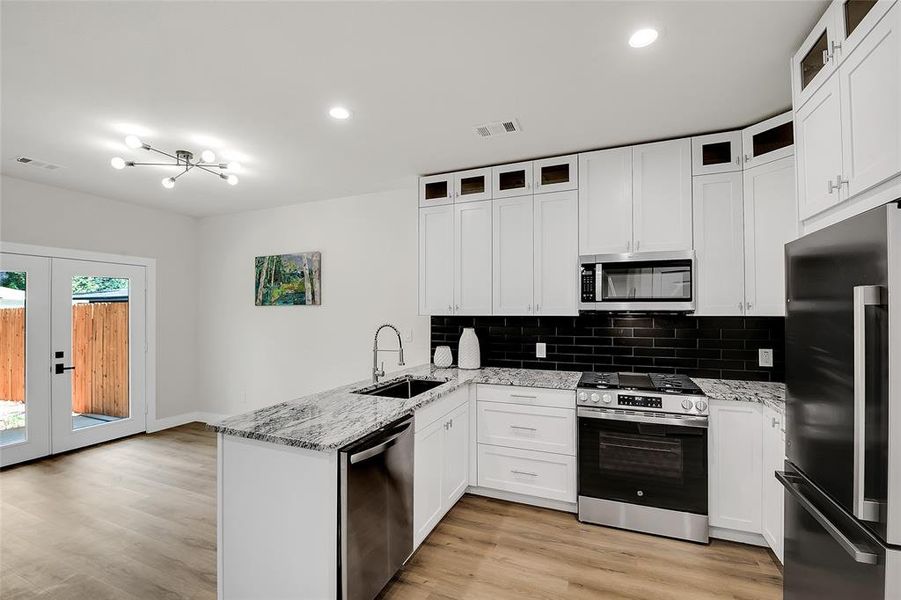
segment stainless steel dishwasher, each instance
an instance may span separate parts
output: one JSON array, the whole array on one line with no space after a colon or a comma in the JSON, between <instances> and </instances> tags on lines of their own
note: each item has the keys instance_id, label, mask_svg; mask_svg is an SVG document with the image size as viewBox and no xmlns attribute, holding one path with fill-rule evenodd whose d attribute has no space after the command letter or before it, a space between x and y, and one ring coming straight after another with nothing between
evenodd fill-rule
<instances>
[{"instance_id":1,"label":"stainless steel dishwasher","mask_svg":"<svg viewBox=\"0 0 901 600\"><path fill-rule=\"evenodd\" d=\"M339 575L340 597L344 600L372 600L412 554L413 546L413 463L414 455L413 418L409 417L393 423L341 449L339 455Z\"/></svg>"}]
</instances>

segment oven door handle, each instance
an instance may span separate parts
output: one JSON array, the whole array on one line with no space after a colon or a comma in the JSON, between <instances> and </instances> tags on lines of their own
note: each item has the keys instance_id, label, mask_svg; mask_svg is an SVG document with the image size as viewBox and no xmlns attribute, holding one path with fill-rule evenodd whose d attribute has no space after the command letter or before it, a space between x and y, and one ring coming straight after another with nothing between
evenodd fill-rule
<instances>
[{"instance_id":1,"label":"oven door handle","mask_svg":"<svg viewBox=\"0 0 901 600\"><path fill-rule=\"evenodd\" d=\"M655 424L671 425L678 426L700 428L708 428L708 417L695 415L675 417L666 417L635 414L631 413L627 414L611 412L603 409L588 407L578 407L577 412L577 416L581 418L589 418Z\"/></svg>"}]
</instances>

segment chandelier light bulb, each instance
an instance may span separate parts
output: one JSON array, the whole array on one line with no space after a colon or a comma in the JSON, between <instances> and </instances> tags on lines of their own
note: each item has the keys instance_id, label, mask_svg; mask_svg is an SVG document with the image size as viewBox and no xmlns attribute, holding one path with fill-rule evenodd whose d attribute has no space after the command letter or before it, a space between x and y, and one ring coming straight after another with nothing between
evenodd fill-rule
<instances>
[{"instance_id":1,"label":"chandelier light bulb","mask_svg":"<svg viewBox=\"0 0 901 600\"><path fill-rule=\"evenodd\" d=\"M213 163L215 160L215 153L210 150L204 150L201 154L201 159L206 163Z\"/></svg>"},{"instance_id":2,"label":"chandelier light bulb","mask_svg":"<svg viewBox=\"0 0 901 600\"><path fill-rule=\"evenodd\" d=\"M232 174L231 174L227 176L226 181L231 185L237 185L239 181L239 179L236 175Z\"/></svg>"},{"instance_id":3,"label":"chandelier light bulb","mask_svg":"<svg viewBox=\"0 0 901 600\"><path fill-rule=\"evenodd\" d=\"M113 168L117 170L125 169L126 164L125 160L120 157L115 157L111 159L110 163Z\"/></svg>"},{"instance_id":4,"label":"chandelier light bulb","mask_svg":"<svg viewBox=\"0 0 901 600\"><path fill-rule=\"evenodd\" d=\"M128 135L125 139L125 143L129 148L136 149L143 147L143 142L137 136L133 135Z\"/></svg>"},{"instance_id":5,"label":"chandelier light bulb","mask_svg":"<svg viewBox=\"0 0 901 600\"><path fill-rule=\"evenodd\" d=\"M171 177L170 177L162 179L162 183L163 187L167 189L171 189L174 188L175 184L175 178Z\"/></svg>"},{"instance_id":6,"label":"chandelier light bulb","mask_svg":"<svg viewBox=\"0 0 901 600\"><path fill-rule=\"evenodd\" d=\"M235 172L239 172L241 170L241 166L239 162L235 161L230 161L232 162L227 163L226 168L229 171Z\"/></svg>"}]
</instances>

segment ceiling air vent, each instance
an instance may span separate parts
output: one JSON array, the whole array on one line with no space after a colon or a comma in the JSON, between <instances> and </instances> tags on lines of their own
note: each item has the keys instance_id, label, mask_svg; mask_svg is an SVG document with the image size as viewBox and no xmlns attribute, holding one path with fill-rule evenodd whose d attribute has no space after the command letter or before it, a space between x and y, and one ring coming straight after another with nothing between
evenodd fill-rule
<instances>
[{"instance_id":1,"label":"ceiling air vent","mask_svg":"<svg viewBox=\"0 0 901 600\"><path fill-rule=\"evenodd\" d=\"M475 131L478 136L485 138L521 132L521 128L517 119L506 120L488 123L475 126Z\"/></svg>"},{"instance_id":2,"label":"ceiling air vent","mask_svg":"<svg viewBox=\"0 0 901 600\"><path fill-rule=\"evenodd\" d=\"M31 167L51 171L52 171L64 168L60 165L25 156L19 156L15 158L15 162Z\"/></svg>"}]
</instances>

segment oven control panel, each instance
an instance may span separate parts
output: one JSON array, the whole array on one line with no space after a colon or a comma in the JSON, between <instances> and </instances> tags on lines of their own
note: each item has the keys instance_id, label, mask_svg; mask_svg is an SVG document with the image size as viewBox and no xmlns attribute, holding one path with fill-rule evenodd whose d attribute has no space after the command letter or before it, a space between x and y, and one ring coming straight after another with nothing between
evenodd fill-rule
<instances>
[{"instance_id":1,"label":"oven control panel","mask_svg":"<svg viewBox=\"0 0 901 600\"><path fill-rule=\"evenodd\" d=\"M663 409L663 404L662 397L648 396L643 396L624 394L618 394L617 399L617 404L621 406L626 406L657 409Z\"/></svg>"}]
</instances>

